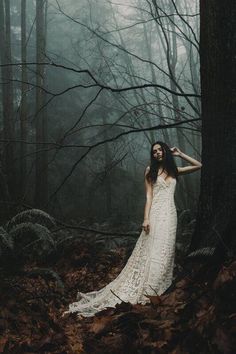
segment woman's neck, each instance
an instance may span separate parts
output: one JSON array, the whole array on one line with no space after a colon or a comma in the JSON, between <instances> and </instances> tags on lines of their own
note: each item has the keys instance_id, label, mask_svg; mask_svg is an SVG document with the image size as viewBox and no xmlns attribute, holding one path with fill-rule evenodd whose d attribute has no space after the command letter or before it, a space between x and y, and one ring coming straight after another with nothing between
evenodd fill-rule
<instances>
[{"instance_id":1,"label":"woman's neck","mask_svg":"<svg viewBox=\"0 0 236 354\"><path fill-rule=\"evenodd\" d=\"M163 164L160 164L158 170L158 175L162 174L165 170Z\"/></svg>"}]
</instances>

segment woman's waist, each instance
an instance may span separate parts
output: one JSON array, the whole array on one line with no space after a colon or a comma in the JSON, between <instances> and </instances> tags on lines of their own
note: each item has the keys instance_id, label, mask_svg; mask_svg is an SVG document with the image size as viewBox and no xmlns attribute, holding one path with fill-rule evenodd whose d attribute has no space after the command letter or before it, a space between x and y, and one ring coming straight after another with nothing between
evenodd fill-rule
<instances>
[{"instance_id":1,"label":"woman's waist","mask_svg":"<svg viewBox=\"0 0 236 354\"><path fill-rule=\"evenodd\" d=\"M156 198L152 200L151 208L156 207L154 208L167 209L165 208L170 209L174 208L175 210L176 206L175 203L174 198L170 198L166 199L165 200Z\"/></svg>"},{"instance_id":2,"label":"woman's waist","mask_svg":"<svg viewBox=\"0 0 236 354\"><path fill-rule=\"evenodd\" d=\"M168 194L164 194L166 195L160 194L154 194L152 199L152 203L175 203L174 196L174 194L170 194L170 193Z\"/></svg>"}]
</instances>

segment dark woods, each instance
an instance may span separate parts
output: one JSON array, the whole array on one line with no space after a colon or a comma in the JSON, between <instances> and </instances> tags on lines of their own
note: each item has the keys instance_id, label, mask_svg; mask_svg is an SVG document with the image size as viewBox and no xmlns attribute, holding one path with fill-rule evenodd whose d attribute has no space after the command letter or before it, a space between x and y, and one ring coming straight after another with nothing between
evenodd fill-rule
<instances>
[{"instance_id":1,"label":"dark woods","mask_svg":"<svg viewBox=\"0 0 236 354\"><path fill-rule=\"evenodd\" d=\"M3 221L28 207L40 208L61 218L90 219L99 222L110 219L118 223L133 220L140 221L144 198L142 177L149 158L149 144L158 138L170 145L176 145L200 158L201 149L200 130L200 89L198 43L199 31L199 15L197 5L180 3L178 10L171 1L163 7L154 2L152 8L145 2L136 8L126 4L112 5L105 1L89 3L85 0L79 3L75 1L61 2L40 0L33 2L11 0L1 2L1 72L2 76L1 95L2 118L1 143L2 183ZM200 174L181 180L177 202L180 210L188 210L192 218L196 207ZM101 25L99 31L93 30ZM125 18L126 10L130 15ZM129 28L128 23L135 25Z\"/></svg>"},{"instance_id":2,"label":"dark woods","mask_svg":"<svg viewBox=\"0 0 236 354\"><path fill-rule=\"evenodd\" d=\"M235 345L232 332L235 309L235 230L236 190L235 61L236 5L234 1L201 1L199 9L198 1L122 1L118 4L106 1L2 0L0 4L0 58L1 62L0 109L0 189L1 217L0 242L0 301L1 305L0 328L3 335L0 340L0 352L7 353L107 353L147 353L231 353ZM164 141L170 146L176 146L203 162L202 172L179 178L176 200L178 219L175 268L173 286L162 296L154 296L148 306L139 306L123 303L115 309L105 311L98 316L80 323L75 316L61 317L62 313L75 298L78 286L84 291L100 288L118 275L131 252L140 230L144 200L144 171L148 163L151 143L158 140ZM177 165L181 165L181 159L176 159Z\"/></svg>"}]
</instances>

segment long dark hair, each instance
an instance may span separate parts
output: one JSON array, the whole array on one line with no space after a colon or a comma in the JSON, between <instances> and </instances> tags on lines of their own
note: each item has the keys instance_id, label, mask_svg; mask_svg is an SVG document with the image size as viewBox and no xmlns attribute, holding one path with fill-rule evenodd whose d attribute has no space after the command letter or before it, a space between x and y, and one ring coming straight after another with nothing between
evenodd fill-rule
<instances>
[{"instance_id":1,"label":"long dark hair","mask_svg":"<svg viewBox=\"0 0 236 354\"><path fill-rule=\"evenodd\" d=\"M146 179L152 184L156 182L158 174L161 164L163 168L167 173L167 174L178 180L178 170L171 151L169 147L166 143L158 141L154 143L153 143L151 147L150 162L150 169L148 173L146 175ZM153 155L153 148L157 143L161 146L163 154L163 158L161 162L158 161Z\"/></svg>"}]
</instances>

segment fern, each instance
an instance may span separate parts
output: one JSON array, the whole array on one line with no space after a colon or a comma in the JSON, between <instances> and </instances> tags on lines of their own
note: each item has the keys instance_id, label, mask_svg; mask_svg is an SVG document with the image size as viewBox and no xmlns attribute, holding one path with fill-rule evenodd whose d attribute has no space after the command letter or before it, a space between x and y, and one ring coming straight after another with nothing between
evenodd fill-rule
<instances>
[{"instance_id":1,"label":"fern","mask_svg":"<svg viewBox=\"0 0 236 354\"><path fill-rule=\"evenodd\" d=\"M205 248L201 248L194 251L187 255L188 258L196 258L198 257L203 258L212 257L214 255L215 251L215 247L203 247Z\"/></svg>"},{"instance_id":2,"label":"fern","mask_svg":"<svg viewBox=\"0 0 236 354\"><path fill-rule=\"evenodd\" d=\"M19 213L12 218L7 224L6 226L8 231L9 231L14 228L19 224L26 223L39 224L47 228L48 229L50 229L55 226L55 221L53 217L52 217L47 213L39 209L30 209L32 210L27 210Z\"/></svg>"},{"instance_id":3,"label":"fern","mask_svg":"<svg viewBox=\"0 0 236 354\"><path fill-rule=\"evenodd\" d=\"M32 257L36 258L48 255L55 249L55 244L50 232L47 227L36 223L26 222L28 223L22 223L12 228L9 234L12 239L13 239L14 243L14 248L16 255L19 255L28 257Z\"/></svg>"},{"instance_id":4,"label":"fern","mask_svg":"<svg viewBox=\"0 0 236 354\"><path fill-rule=\"evenodd\" d=\"M11 237L6 231L3 227L0 227L0 255L1 257L6 255L13 250L13 242Z\"/></svg>"}]
</instances>

